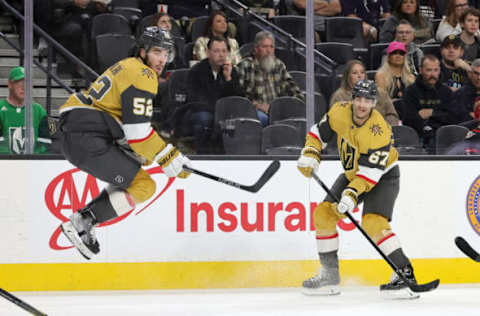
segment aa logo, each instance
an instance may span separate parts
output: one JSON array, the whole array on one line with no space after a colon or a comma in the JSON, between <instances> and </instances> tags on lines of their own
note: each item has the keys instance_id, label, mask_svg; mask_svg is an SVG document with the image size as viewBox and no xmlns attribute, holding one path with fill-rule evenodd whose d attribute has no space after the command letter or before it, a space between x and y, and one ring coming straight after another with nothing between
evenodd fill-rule
<instances>
[{"instance_id":1,"label":"aa logo","mask_svg":"<svg viewBox=\"0 0 480 316\"><path fill-rule=\"evenodd\" d=\"M68 217L74 212L83 207L91 200L98 196L100 192L97 179L76 168L67 171L57 176L49 183L45 192L45 202L50 213L60 221L59 225L64 222L68 221ZM103 223L97 226L99 228L115 224L125 219L133 213L137 215L141 213L156 201L172 184L175 178L170 178L156 196L143 204L143 207L135 212L135 209L121 216L109 221ZM60 245L58 241L61 232L60 225L55 230L50 238L49 243L50 248L56 250L63 250L72 248L71 244L67 246ZM151 175L164 173L160 166L145 170Z\"/></svg>"}]
</instances>

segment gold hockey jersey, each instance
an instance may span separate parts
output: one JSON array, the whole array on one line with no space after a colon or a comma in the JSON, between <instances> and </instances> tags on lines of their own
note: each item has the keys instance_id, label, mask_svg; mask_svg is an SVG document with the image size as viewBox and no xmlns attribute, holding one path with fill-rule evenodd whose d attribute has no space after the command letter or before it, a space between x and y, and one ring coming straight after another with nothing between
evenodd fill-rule
<instances>
[{"instance_id":1,"label":"gold hockey jersey","mask_svg":"<svg viewBox=\"0 0 480 316\"><path fill-rule=\"evenodd\" d=\"M352 102L337 102L332 107L324 116L320 122L313 125L307 136L306 147L310 146L314 147L318 150L325 148L332 137L337 133L337 143L340 159L344 169L346 177L350 182L348 186L356 189L359 194L370 191L380 179L382 175L391 169L396 163L398 159L398 152L393 146L393 134L390 126L378 111L373 108L370 118L361 126L356 125L353 121L352 116Z\"/></svg>"},{"instance_id":2,"label":"gold hockey jersey","mask_svg":"<svg viewBox=\"0 0 480 316\"><path fill-rule=\"evenodd\" d=\"M151 125L151 119L153 112L153 103L158 87L158 80L155 72L137 58L128 58L118 62L109 68L92 83L88 90L72 94L60 109L60 113L79 108L86 108L106 112L116 119L122 128L126 139L131 149L144 158L150 163L165 146L164 142L153 129Z\"/></svg>"}]
</instances>

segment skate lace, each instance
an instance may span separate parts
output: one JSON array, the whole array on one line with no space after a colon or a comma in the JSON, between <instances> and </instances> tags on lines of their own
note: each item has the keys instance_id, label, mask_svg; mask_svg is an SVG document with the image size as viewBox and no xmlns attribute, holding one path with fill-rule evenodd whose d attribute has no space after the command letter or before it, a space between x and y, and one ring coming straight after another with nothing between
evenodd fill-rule
<instances>
[{"instance_id":1,"label":"skate lace","mask_svg":"<svg viewBox=\"0 0 480 316\"><path fill-rule=\"evenodd\" d=\"M85 243L90 244L96 243L95 230L96 225L94 224L92 219L88 218L80 217L77 222L78 224L78 229L80 234L81 232L81 237Z\"/></svg>"},{"instance_id":2,"label":"skate lace","mask_svg":"<svg viewBox=\"0 0 480 316\"><path fill-rule=\"evenodd\" d=\"M96 225L91 225L90 229L87 230L87 235L89 240L93 243L96 241L95 232Z\"/></svg>"},{"instance_id":3,"label":"skate lace","mask_svg":"<svg viewBox=\"0 0 480 316\"><path fill-rule=\"evenodd\" d=\"M396 283L400 278L396 272L393 272L390 277L390 283Z\"/></svg>"},{"instance_id":4,"label":"skate lace","mask_svg":"<svg viewBox=\"0 0 480 316\"><path fill-rule=\"evenodd\" d=\"M390 283L393 284L400 282L404 282L396 272L393 272L390 278ZM409 268L405 268L401 270L401 271L406 279L411 279L412 272L411 271Z\"/></svg>"},{"instance_id":5,"label":"skate lace","mask_svg":"<svg viewBox=\"0 0 480 316\"><path fill-rule=\"evenodd\" d=\"M322 276L321 275L321 271L320 273L312 277L307 280L307 283L309 283L314 286L318 285L319 284L320 284Z\"/></svg>"},{"instance_id":6,"label":"skate lace","mask_svg":"<svg viewBox=\"0 0 480 316\"><path fill-rule=\"evenodd\" d=\"M319 273L316 275L306 280L314 285L319 285L322 281L323 280L327 280L329 277L328 271L327 271L324 269L320 269Z\"/></svg>"}]
</instances>

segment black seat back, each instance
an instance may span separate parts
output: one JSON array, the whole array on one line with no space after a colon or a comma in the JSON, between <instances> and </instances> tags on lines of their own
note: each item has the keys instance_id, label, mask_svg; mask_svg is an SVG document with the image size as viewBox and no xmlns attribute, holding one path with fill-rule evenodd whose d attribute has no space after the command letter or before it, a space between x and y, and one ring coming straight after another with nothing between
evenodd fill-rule
<instances>
[{"instance_id":1,"label":"black seat back","mask_svg":"<svg viewBox=\"0 0 480 316\"><path fill-rule=\"evenodd\" d=\"M450 147L456 143L464 140L469 130L465 127L456 125L445 125L438 128L435 134L435 138L436 154L438 155L442 155L446 154Z\"/></svg>"},{"instance_id":2,"label":"black seat back","mask_svg":"<svg viewBox=\"0 0 480 316\"><path fill-rule=\"evenodd\" d=\"M95 41L96 45L96 56L98 68L98 72L102 73L109 67L122 59L127 58L132 50L135 44L135 39L132 35L118 34L103 34L96 37Z\"/></svg>"}]
</instances>

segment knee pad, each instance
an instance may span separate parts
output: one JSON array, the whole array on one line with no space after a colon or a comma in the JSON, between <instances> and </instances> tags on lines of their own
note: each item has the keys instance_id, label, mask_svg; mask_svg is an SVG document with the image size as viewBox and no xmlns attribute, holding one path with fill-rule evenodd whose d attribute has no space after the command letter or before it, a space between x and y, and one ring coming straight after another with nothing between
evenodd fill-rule
<instances>
[{"instance_id":1,"label":"knee pad","mask_svg":"<svg viewBox=\"0 0 480 316\"><path fill-rule=\"evenodd\" d=\"M363 216L362 221L362 227L365 231L376 243L392 233L391 227L386 218L378 214L369 213Z\"/></svg>"},{"instance_id":2,"label":"knee pad","mask_svg":"<svg viewBox=\"0 0 480 316\"><path fill-rule=\"evenodd\" d=\"M156 184L149 174L144 170L140 167L139 171L127 189L127 191L134 199L135 203L140 203L145 201L152 197L156 190Z\"/></svg>"},{"instance_id":3,"label":"knee pad","mask_svg":"<svg viewBox=\"0 0 480 316\"><path fill-rule=\"evenodd\" d=\"M331 235L336 233L336 223L338 222L339 218L338 214L334 211L335 205L330 202L322 202L315 208L314 213L314 223L316 230L318 236L326 236Z\"/></svg>"}]
</instances>

